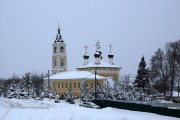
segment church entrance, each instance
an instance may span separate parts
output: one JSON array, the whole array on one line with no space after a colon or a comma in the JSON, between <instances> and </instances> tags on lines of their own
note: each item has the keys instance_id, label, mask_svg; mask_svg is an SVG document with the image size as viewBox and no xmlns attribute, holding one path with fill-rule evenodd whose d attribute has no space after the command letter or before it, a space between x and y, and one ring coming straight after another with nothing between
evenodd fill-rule
<instances>
[{"instance_id":1,"label":"church entrance","mask_svg":"<svg viewBox=\"0 0 180 120\"><path fill-rule=\"evenodd\" d=\"M61 96L62 100L64 97L63 93Z\"/></svg>"}]
</instances>

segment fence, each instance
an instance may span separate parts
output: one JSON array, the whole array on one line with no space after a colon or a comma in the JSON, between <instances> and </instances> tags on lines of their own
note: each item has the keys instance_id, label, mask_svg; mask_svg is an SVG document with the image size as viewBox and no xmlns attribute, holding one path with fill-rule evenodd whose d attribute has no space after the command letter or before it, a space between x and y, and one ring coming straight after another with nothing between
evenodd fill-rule
<instances>
[{"instance_id":1,"label":"fence","mask_svg":"<svg viewBox=\"0 0 180 120\"><path fill-rule=\"evenodd\" d=\"M180 109L180 103L150 103L151 106L156 107L162 107L171 109L174 108Z\"/></svg>"},{"instance_id":2,"label":"fence","mask_svg":"<svg viewBox=\"0 0 180 120\"><path fill-rule=\"evenodd\" d=\"M180 110L176 109L169 109L167 108L174 107L180 107L180 104L168 103L138 103L126 102L111 100L93 100L94 103L98 105L102 108L108 107L112 107L117 108L130 110L137 111L146 112L155 113L157 114L169 116L176 117L180 118Z\"/></svg>"}]
</instances>

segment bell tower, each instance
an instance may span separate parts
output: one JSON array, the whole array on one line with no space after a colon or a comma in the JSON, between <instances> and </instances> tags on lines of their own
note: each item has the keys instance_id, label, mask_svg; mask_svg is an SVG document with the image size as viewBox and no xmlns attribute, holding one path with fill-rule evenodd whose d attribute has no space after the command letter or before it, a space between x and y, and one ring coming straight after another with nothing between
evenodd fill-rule
<instances>
[{"instance_id":1,"label":"bell tower","mask_svg":"<svg viewBox=\"0 0 180 120\"><path fill-rule=\"evenodd\" d=\"M56 38L52 46L53 48L52 63L52 74L56 74L64 71L67 71L67 61L66 48L66 44L63 40L60 32L60 30L61 32L60 27L58 22L58 27L57 31L58 33L56 34Z\"/></svg>"}]
</instances>

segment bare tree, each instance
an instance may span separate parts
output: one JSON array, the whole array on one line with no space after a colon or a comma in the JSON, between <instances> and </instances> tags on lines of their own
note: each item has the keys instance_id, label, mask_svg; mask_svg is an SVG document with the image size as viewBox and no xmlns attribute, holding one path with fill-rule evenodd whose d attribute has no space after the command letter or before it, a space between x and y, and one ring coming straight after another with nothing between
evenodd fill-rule
<instances>
[{"instance_id":1,"label":"bare tree","mask_svg":"<svg viewBox=\"0 0 180 120\"><path fill-rule=\"evenodd\" d=\"M130 74L125 74L123 79L121 83L122 87L122 89L123 89L128 92L130 88Z\"/></svg>"},{"instance_id":2,"label":"bare tree","mask_svg":"<svg viewBox=\"0 0 180 120\"><path fill-rule=\"evenodd\" d=\"M166 46L166 56L168 64L169 73L170 87L171 85L170 90L171 92L170 97L172 100L173 92L174 88L175 78L177 74L177 64L176 60L177 56L176 43L177 42L172 42L174 43L167 43Z\"/></svg>"},{"instance_id":3,"label":"bare tree","mask_svg":"<svg viewBox=\"0 0 180 120\"><path fill-rule=\"evenodd\" d=\"M154 86L156 90L157 89L159 92L163 92L163 95L166 96L166 92L168 89L168 79L169 75L168 66L166 59L166 57L164 51L159 48L158 49L151 58L150 65L150 75L151 81L153 84L153 88ZM159 87L162 86L164 87Z\"/></svg>"}]
</instances>

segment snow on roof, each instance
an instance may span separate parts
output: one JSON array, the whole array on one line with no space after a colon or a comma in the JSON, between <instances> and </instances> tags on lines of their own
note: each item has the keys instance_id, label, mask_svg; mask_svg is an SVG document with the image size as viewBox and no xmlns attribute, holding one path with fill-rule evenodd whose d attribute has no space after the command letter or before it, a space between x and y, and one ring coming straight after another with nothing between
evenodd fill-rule
<instances>
[{"instance_id":1,"label":"snow on roof","mask_svg":"<svg viewBox=\"0 0 180 120\"><path fill-rule=\"evenodd\" d=\"M113 53L109 53L108 55L115 55Z\"/></svg>"},{"instance_id":2,"label":"snow on roof","mask_svg":"<svg viewBox=\"0 0 180 120\"><path fill-rule=\"evenodd\" d=\"M101 54L98 52L94 53L97 54Z\"/></svg>"},{"instance_id":3,"label":"snow on roof","mask_svg":"<svg viewBox=\"0 0 180 120\"><path fill-rule=\"evenodd\" d=\"M75 79L73 80L82 79L95 79L95 74L85 71L67 71L59 73L58 73L54 75L52 75L49 77L52 81L52 79L61 80L68 80L66 79L71 80ZM96 75L96 78L99 79L106 79L106 77L101 77L103 76ZM48 78L45 78L46 81Z\"/></svg>"},{"instance_id":4,"label":"snow on roof","mask_svg":"<svg viewBox=\"0 0 180 120\"><path fill-rule=\"evenodd\" d=\"M122 68L120 66L112 65L108 63L101 60L100 63L101 64L94 64L94 62L88 64L77 68L77 69L80 68L86 68L97 67L101 67L114 68Z\"/></svg>"}]
</instances>

